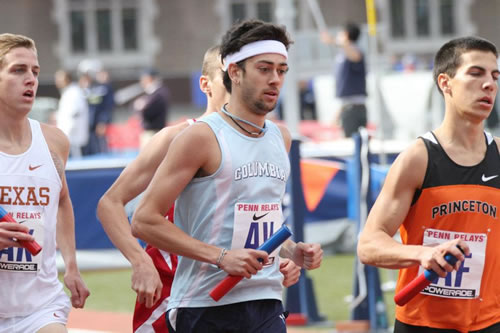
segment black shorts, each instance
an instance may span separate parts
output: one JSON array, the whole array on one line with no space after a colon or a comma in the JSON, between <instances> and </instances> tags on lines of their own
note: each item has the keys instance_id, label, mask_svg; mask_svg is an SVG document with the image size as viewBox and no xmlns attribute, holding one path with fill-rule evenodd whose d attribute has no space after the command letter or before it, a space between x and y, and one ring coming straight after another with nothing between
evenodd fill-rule
<instances>
[{"instance_id":1,"label":"black shorts","mask_svg":"<svg viewBox=\"0 0 500 333\"><path fill-rule=\"evenodd\" d=\"M394 329L394 333L459 333L459 331L450 329L441 329L410 325L401 322L396 319ZM470 331L470 333L500 333L500 323L496 323L486 328L479 330L474 331Z\"/></svg>"},{"instance_id":2,"label":"black shorts","mask_svg":"<svg viewBox=\"0 0 500 333\"><path fill-rule=\"evenodd\" d=\"M365 104L349 104L343 106L341 112L341 122L345 137L350 137L357 132L360 127L367 127L367 112Z\"/></svg>"},{"instance_id":3,"label":"black shorts","mask_svg":"<svg viewBox=\"0 0 500 333\"><path fill-rule=\"evenodd\" d=\"M176 330L173 329L167 315L167 320L169 332L174 333L176 332L183 333L286 333L285 317L283 313L283 307L281 301L268 299L244 302L220 306L197 308L177 308Z\"/></svg>"}]
</instances>

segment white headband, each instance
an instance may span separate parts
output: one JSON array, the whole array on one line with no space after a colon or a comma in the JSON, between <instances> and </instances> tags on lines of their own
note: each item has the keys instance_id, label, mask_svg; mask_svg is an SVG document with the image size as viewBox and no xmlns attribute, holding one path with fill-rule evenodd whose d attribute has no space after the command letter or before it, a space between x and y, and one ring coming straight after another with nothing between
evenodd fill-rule
<instances>
[{"instance_id":1,"label":"white headband","mask_svg":"<svg viewBox=\"0 0 500 333\"><path fill-rule=\"evenodd\" d=\"M266 53L275 53L283 55L286 59L288 57L286 48L284 44L278 41L274 40L261 40L244 45L240 50L234 53L227 55L224 59L224 71L227 71L229 64L238 62L253 56Z\"/></svg>"}]
</instances>

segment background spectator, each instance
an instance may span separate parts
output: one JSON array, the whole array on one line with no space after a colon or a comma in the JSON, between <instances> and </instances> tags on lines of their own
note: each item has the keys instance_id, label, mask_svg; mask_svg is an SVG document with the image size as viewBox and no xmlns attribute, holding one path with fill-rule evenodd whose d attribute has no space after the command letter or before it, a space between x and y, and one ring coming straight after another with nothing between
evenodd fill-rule
<instances>
[{"instance_id":1,"label":"background spectator","mask_svg":"<svg viewBox=\"0 0 500 333\"><path fill-rule=\"evenodd\" d=\"M82 149L88 142L89 135L88 131L89 117L89 111L86 99L83 91L76 82L73 82L70 73L64 70L60 70L55 73L55 84L61 93L56 118L56 124L66 135L69 139L70 143L70 157L80 157L82 154Z\"/></svg>"},{"instance_id":2,"label":"background spectator","mask_svg":"<svg viewBox=\"0 0 500 333\"><path fill-rule=\"evenodd\" d=\"M326 31L322 33L322 38L323 42L338 46L340 50L335 60L335 75L336 97L341 101L341 108L335 117L336 124L340 118L345 137L350 137L357 131L359 127L366 127L367 121L367 112L365 104L367 95L366 90L366 71L364 55L356 44L360 34L360 30L357 24L351 23L347 23L334 39Z\"/></svg>"},{"instance_id":3,"label":"background spectator","mask_svg":"<svg viewBox=\"0 0 500 333\"><path fill-rule=\"evenodd\" d=\"M84 150L84 155L89 155L107 152L106 129L112 119L112 115L115 104L114 99L114 92L109 81L109 73L100 67L96 72L90 70L83 74L80 80L80 84L85 91L89 108L89 141Z\"/></svg>"},{"instance_id":4,"label":"background spectator","mask_svg":"<svg viewBox=\"0 0 500 333\"><path fill-rule=\"evenodd\" d=\"M140 141L141 149L148 142L153 135L165 127L168 119L169 93L167 88L162 81L157 70L153 69L147 69L142 74L140 78L140 83L144 90L145 94L134 101L134 109L141 114L143 130Z\"/></svg>"}]
</instances>

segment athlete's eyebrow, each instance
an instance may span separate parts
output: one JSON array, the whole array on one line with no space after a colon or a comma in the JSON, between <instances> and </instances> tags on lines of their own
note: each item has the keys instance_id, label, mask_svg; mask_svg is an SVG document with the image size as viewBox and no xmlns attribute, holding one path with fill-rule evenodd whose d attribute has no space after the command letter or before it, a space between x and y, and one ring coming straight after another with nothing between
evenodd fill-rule
<instances>
[{"instance_id":1,"label":"athlete's eyebrow","mask_svg":"<svg viewBox=\"0 0 500 333\"><path fill-rule=\"evenodd\" d=\"M275 65L276 63L268 60L263 60L265 59L261 60L260 60L255 63L263 63L271 65ZM282 62L277 64L279 66L288 66L287 62Z\"/></svg>"},{"instance_id":2,"label":"athlete's eyebrow","mask_svg":"<svg viewBox=\"0 0 500 333\"><path fill-rule=\"evenodd\" d=\"M478 65L473 65L468 68L468 71L473 70L477 70L483 72L481 73L486 73L488 72L487 69L482 66ZM495 69L491 71L491 72L493 76L498 76L500 75L500 71L499 69Z\"/></svg>"},{"instance_id":3,"label":"athlete's eyebrow","mask_svg":"<svg viewBox=\"0 0 500 333\"><path fill-rule=\"evenodd\" d=\"M467 69L470 70L478 70L484 72L487 70L483 67L478 65L472 65Z\"/></svg>"},{"instance_id":4,"label":"athlete's eyebrow","mask_svg":"<svg viewBox=\"0 0 500 333\"><path fill-rule=\"evenodd\" d=\"M15 63L10 65L11 68L20 68L25 69L29 67L29 65L24 63ZM40 66L38 65L33 65L32 68L36 70L40 70Z\"/></svg>"},{"instance_id":5,"label":"athlete's eyebrow","mask_svg":"<svg viewBox=\"0 0 500 333\"><path fill-rule=\"evenodd\" d=\"M289 68L287 62L281 62L277 64L274 62L266 60L260 60L256 62L255 61L255 65L263 64L273 66L277 65L276 66L276 67L287 72L288 72Z\"/></svg>"}]
</instances>

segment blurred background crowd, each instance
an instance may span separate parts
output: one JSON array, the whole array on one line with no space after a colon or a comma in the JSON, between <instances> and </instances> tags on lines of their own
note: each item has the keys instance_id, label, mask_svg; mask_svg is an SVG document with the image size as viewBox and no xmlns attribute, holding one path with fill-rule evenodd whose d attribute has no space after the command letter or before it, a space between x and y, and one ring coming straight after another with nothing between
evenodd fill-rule
<instances>
[{"instance_id":1,"label":"blurred background crowd","mask_svg":"<svg viewBox=\"0 0 500 333\"><path fill-rule=\"evenodd\" d=\"M323 28L334 38L348 21L360 26L360 35L356 42L366 61L366 103L368 128L376 135L386 139L409 140L431 128L442 118L443 106L431 79L432 56L445 41L458 36L478 35L500 45L495 16L488 14L500 12L500 2L493 0L474 1L462 0L374 0L377 15L376 36L369 36L365 0L306 1L296 0L68 0L0 0L0 31L24 34L34 39L37 43L41 68L39 92L31 117L60 126L68 135L72 144L72 157L136 150L157 131L166 125L201 114L205 107L205 97L198 87L202 55L206 49L218 42L222 33L233 23L241 19L254 18L286 25L295 42L291 49L291 74L287 79L285 93L281 93L281 103L271 117L286 121L293 131L312 140L334 140L344 135L335 115L344 102L335 93L336 79L332 71L343 48L337 43L328 43L322 34ZM488 120L487 127L498 134L498 106ZM313 10L311 2L320 8L320 15Z\"/></svg>"}]
</instances>

